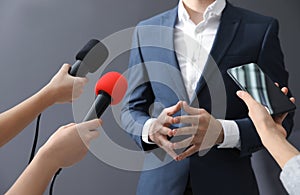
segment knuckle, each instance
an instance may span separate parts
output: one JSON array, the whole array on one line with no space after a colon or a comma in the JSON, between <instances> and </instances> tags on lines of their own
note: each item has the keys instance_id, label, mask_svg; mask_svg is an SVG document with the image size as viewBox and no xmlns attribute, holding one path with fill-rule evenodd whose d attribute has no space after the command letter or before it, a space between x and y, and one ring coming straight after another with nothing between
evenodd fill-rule
<instances>
[{"instance_id":1,"label":"knuckle","mask_svg":"<svg viewBox=\"0 0 300 195\"><path fill-rule=\"evenodd\" d=\"M208 112L204 109L202 107L201 109L200 107L199 112L200 114L204 114Z\"/></svg>"},{"instance_id":2,"label":"knuckle","mask_svg":"<svg viewBox=\"0 0 300 195\"><path fill-rule=\"evenodd\" d=\"M163 108L162 114L165 115L166 115L166 114L168 111L166 107L164 110Z\"/></svg>"}]
</instances>

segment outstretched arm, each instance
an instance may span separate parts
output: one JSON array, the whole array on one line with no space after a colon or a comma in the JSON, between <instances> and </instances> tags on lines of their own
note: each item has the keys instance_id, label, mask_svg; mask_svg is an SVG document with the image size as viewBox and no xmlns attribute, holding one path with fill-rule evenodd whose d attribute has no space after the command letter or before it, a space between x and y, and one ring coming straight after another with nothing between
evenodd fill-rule
<instances>
[{"instance_id":1,"label":"outstretched arm","mask_svg":"<svg viewBox=\"0 0 300 195\"><path fill-rule=\"evenodd\" d=\"M1 114L0 115L0 147L4 145L12 139L37 117L40 113L53 104L58 103L70 102L78 97L82 93L83 87L87 82L86 78L73 77L68 74L69 69L71 65L64 64L57 74L55 75L49 83L38 92L26 100L14 107Z\"/></svg>"},{"instance_id":2,"label":"outstretched arm","mask_svg":"<svg viewBox=\"0 0 300 195\"><path fill-rule=\"evenodd\" d=\"M249 110L249 115L252 120L259 135L263 144L280 166L282 169L286 163L292 158L300 154L298 150L289 143L286 139L286 130L282 127L282 122L286 116L286 114L276 117L272 118L264 107L253 99L247 92L241 91L237 91L237 95L246 103ZM282 90L286 95L287 91L287 88L283 88ZM294 102L294 97L290 100Z\"/></svg>"},{"instance_id":3,"label":"outstretched arm","mask_svg":"<svg viewBox=\"0 0 300 195\"><path fill-rule=\"evenodd\" d=\"M58 169L61 168L70 166L84 158L88 150L89 145L90 141L94 139L99 136L99 131L93 131L101 125L101 121L97 119L90 121L79 124L70 124L62 127L57 130L40 149L35 157L22 174L13 185L6 194L7 195L21 194L26 195L39 195L43 194L51 179Z\"/></svg>"}]
</instances>

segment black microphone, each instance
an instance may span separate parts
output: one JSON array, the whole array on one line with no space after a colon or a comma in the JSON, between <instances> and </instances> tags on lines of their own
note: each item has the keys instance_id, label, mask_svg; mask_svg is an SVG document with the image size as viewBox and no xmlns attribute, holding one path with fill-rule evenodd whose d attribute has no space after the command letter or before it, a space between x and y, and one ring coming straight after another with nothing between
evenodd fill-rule
<instances>
[{"instance_id":1,"label":"black microphone","mask_svg":"<svg viewBox=\"0 0 300 195\"><path fill-rule=\"evenodd\" d=\"M126 78L119 73L117 72L108 72L99 79L95 87L96 98L94 102L89 111L83 120L84 121L88 121L93 119L100 118L103 113L110 104L114 105L119 103L121 101L125 94L128 86Z\"/></svg>"},{"instance_id":2,"label":"black microphone","mask_svg":"<svg viewBox=\"0 0 300 195\"><path fill-rule=\"evenodd\" d=\"M107 59L108 55L108 50L104 44L98 40L94 39L92 39L77 53L76 57L76 61L72 66L69 71L69 74L73 76L84 77L85 77L87 73L94 73L104 62Z\"/></svg>"}]
</instances>

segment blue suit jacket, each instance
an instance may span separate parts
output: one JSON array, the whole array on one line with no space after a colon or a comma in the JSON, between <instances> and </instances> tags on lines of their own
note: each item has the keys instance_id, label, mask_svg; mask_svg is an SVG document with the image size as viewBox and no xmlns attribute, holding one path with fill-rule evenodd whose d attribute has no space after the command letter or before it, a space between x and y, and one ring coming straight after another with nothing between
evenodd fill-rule
<instances>
[{"instance_id":1,"label":"blue suit jacket","mask_svg":"<svg viewBox=\"0 0 300 195\"><path fill-rule=\"evenodd\" d=\"M247 116L248 111L245 105L235 94L239 88L229 77L226 72L228 68L252 62L257 63L265 73L269 75L272 80L278 82L282 86L288 86L288 74L284 68L283 56L278 38L278 20L235 7L228 3L222 14L220 25L210 54L212 58L208 60L203 74L198 83L196 90L196 95L193 101L189 101L184 85L173 44L174 28L177 18L177 7L171 10L139 23L134 34L128 73L129 89L126 95L121 117L124 128L141 148L146 151L155 150L146 154L144 170L141 174L137 194L183 194L188 177L190 177L194 194L247 194L251 195L258 194L258 190L250 159L252 153L262 148L261 141L251 121ZM235 149L220 149L213 147L205 156L200 157L196 154L180 162L171 161L170 158L159 158L157 146L144 143L141 138L143 125L149 118L158 116L164 108L176 104L178 100L185 100L195 107L204 108L217 118L222 118L236 121L240 130L241 150ZM293 114L289 114L284 123L286 129L290 134L293 124ZM221 74L221 79L217 76Z\"/></svg>"}]
</instances>

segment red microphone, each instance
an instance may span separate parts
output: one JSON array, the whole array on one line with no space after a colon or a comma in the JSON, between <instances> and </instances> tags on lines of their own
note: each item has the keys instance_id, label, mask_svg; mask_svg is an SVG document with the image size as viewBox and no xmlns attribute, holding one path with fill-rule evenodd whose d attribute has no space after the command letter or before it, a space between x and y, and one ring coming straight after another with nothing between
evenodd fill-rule
<instances>
[{"instance_id":1,"label":"red microphone","mask_svg":"<svg viewBox=\"0 0 300 195\"><path fill-rule=\"evenodd\" d=\"M114 105L119 103L123 98L126 92L128 86L126 78L119 73L117 72L108 72L99 79L95 86L95 92L97 96L91 108L88 113L83 120L84 121L88 121L93 119L100 118L103 113L110 104Z\"/></svg>"}]
</instances>

